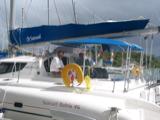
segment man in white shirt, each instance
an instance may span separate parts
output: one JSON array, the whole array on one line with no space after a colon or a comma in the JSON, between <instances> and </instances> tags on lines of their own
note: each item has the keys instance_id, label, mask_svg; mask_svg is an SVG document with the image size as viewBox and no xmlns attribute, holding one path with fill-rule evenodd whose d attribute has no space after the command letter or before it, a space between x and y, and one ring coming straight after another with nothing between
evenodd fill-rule
<instances>
[{"instance_id":1,"label":"man in white shirt","mask_svg":"<svg viewBox=\"0 0 160 120\"><path fill-rule=\"evenodd\" d=\"M50 72L54 74L55 76L60 75L60 73L61 69L65 66L64 65L62 61L62 59L64 55L64 51L59 50L57 53L57 57L56 55L52 60L50 67Z\"/></svg>"}]
</instances>

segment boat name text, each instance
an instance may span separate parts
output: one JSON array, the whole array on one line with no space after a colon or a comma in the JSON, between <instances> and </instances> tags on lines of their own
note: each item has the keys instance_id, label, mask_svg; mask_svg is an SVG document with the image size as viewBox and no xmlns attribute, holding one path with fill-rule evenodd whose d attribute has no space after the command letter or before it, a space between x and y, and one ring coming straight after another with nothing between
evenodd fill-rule
<instances>
[{"instance_id":1,"label":"boat name text","mask_svg":"<svg viewBox=\"0 0 160 120\"><path fill-rule=\"evenodd\" d=\"M36 36L27 36L26 40L27 38L27 42L29 42L39 40L41 39L41 34L40 34Z\"/></svg>"},{"instance_id":2,"label":"boat name text","mask_svg":"<svg viewBox=\"0 0 160 120\"><path fill-rule=\"evenodd\" d=\"M44 103L42 104L51 106L56 107L60 107L74 109L80 109L80 105L75 105L68 103L58 102L44 101L42 102Z\"/></svg>"}]
</instances>

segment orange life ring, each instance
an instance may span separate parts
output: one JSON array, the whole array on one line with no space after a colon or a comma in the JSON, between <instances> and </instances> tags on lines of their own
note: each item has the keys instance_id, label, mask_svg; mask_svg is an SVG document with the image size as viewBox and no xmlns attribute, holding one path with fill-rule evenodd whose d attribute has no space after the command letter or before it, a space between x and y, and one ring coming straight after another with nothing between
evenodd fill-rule
<instances>
[{"instance_id":1,"label":"orange life ring","mask_svg":"<svg viewBox=\"0 0 160 120\"><path fill-rule=\"evenodd\" d=\"M84 78L84 75L82 70L80 66L77 64L71 63L73 64L69 64L64 67L61 72L61 76L63 79L64 83L66 87L71 87L73 85L73 81L76 80L77 81L79 85L83 82Z\"/></svg>"}]
</instances>

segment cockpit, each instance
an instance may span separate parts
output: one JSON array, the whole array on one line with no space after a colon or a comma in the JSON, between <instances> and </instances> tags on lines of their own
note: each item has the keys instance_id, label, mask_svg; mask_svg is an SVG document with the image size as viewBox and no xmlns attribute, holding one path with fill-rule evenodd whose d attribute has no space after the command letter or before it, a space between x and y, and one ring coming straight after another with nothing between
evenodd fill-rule
<instances>
[{"instance_id":1,"label":"cockpit","mask_svg":"<svg viewBox=\"0 0 160 120\"><path fill-rule=\"evenodd\" d=\"M130 63L129 62L131 61L127 61L129 56L130 46L129 44L124 42L120 43L119 42L119 41L115 44L116 41L114 39L113 44L110 40L109 42L104 39L95 39L94 41L90 42L91 40L82 41L78 41L79 42L78 45L74 45L77 41L75 41L66 42L65 45L57 45L58 47L51 51L47 50L44 55L38 56L23 57L11 58L3 60L0 61L0 75L12 73L21 72L20 78L22 76L33 77L37 79L45 77L52 79L54 78L58 78L62 77L61 74L58 76L52 75L50 69L52 60L56 55L56 51L60 50L64 50L64 55L61 60L62 60L64 67L70 64L76 64L80 69L81 67L81 73L83 73L84 77L87 76L94 79L100 79L111 80L113 79L111 78L124 80L124 76L125 77L132 72L132 71L127 68L128 67ZM134 68L133 73L135 76L139 76L140 72L136 72L138 68ZM114 49L116 45L117 43L118 45L118 50ZM108 47L108 43L112 47L110 48ZM73 68L71 68L72 73L73 72ZM119 59L115 59L116 56ZM65 74L70 74L70 72L69 72ZM72 46L72 42L74 43ZM73 76L77 77L76 75ZM125 55L122 54L124 53Z\"/></svg>"},{"instance_id":2,"label":"cockpit","mask_svg":"<svg viewBox=\"0 0 160 120\"><path fill-rule=\"evenodd\" d=\"M90 74L91 79L92 78L96 78L107 79L108 77L108 73L106 68L100 67L92 67L91 69L91 66L86 66L84 71L84 75ZM49 74L50 70L50 65L53 58L54 57L50 57L45 60L44 61L44 65L46 72L48 72ZM68 57L64 57L62 60L64 65L66 65L70 63L72 63L70 61L69 63L70 59ZM83 69L82 63L81 65L80 63L81 69ZM72 61L73 64L74 63L76 63L76 61ZM76 58L73 59L76 60Z\"/></svg>"}]
</instances>

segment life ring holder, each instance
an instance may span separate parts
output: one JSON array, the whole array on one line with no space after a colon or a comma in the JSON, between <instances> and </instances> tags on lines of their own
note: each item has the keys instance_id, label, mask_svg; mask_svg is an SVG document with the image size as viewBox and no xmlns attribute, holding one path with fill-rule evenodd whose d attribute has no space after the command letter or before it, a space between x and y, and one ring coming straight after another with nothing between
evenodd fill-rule
<instances>
[{"instance_id":1,"label":"life ring holder","mask_svg":"<svg viewBox=\"0 0 160 120\"><path fill-rule=\"evenodd\" d=\"M81 68L78 64L72 63L73 64L68 64L63 68L61 72L61 76L66 87L72 87L73 85L73 81L76 80L77 81L79 85L82 84L83 80L84 82L84 76L83 72Z\"/></svg>"}]
</instances>

